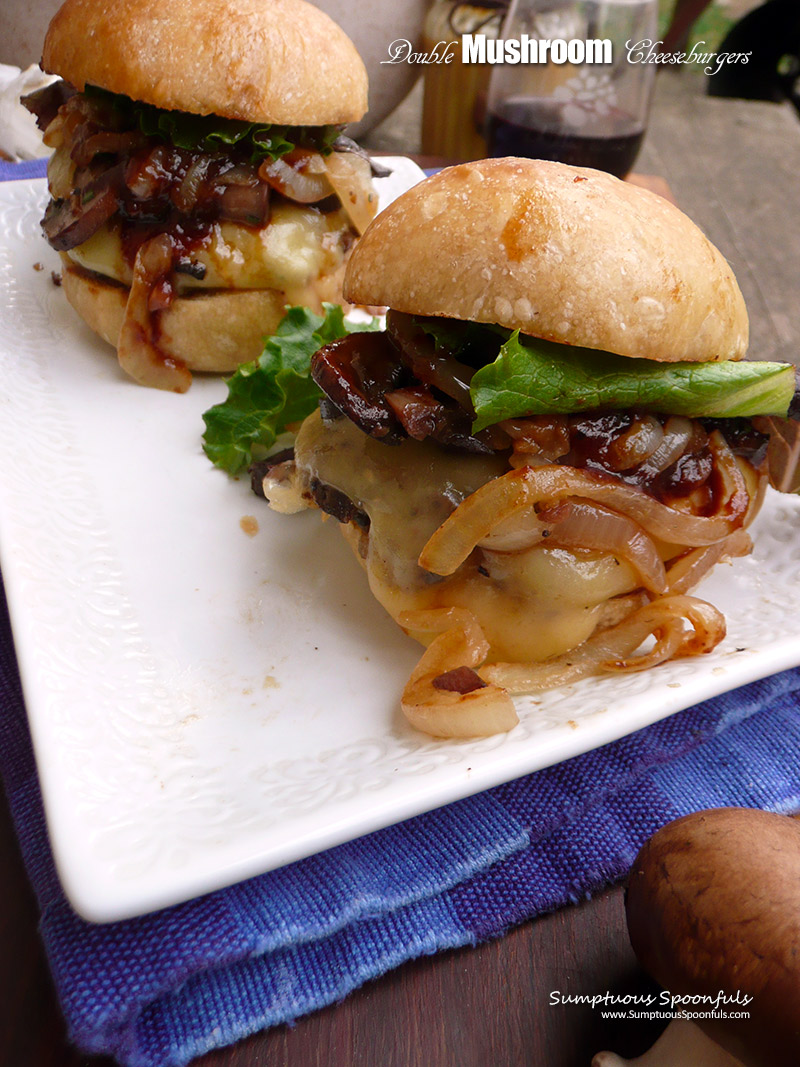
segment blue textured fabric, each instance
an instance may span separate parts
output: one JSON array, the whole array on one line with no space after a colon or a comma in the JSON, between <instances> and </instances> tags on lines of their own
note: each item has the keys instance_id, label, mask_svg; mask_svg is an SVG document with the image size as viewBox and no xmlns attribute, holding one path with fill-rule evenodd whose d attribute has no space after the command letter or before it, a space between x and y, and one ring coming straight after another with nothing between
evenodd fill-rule
<instances>
[{"instance_id":1,"label":"blue textured fabric","mask_svg":"<svg viewBox=\"0 0 800 1067\"><path fill-rule=\"evenodd\" d=\"M596 751L203 898L139 919L97 927L74 914L61 891L50 853L5 606L0 585L0 765L27 868L39 902L42 934L71 1038L84 1051L109 1053L130 1067L179 1067L192 1057L264 1027L291 1020L337 1000L366 981L409 959L500 935L513 924L587 896L623 877L640 846L656 828L679 815L713 805L746 805L784 812L800 809L800 670L786 672L700 705Z\"/></svg>"},{"instance_id":2,"label":"blue textured fabric","mask_svg":"<svg viewBox=\"0 0 800 1067\"><path fill-rule=\"evenodd\" d=\"M0 159L0 181L28 179L46 177L47 158L42 158L18 163L11 163Z\"/></svg>"}]
</instances>

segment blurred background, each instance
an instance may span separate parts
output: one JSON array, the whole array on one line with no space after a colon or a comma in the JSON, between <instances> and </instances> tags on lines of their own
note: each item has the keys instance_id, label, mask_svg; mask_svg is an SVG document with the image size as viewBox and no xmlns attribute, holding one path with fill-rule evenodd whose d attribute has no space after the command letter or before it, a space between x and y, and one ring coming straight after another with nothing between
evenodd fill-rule
<instances>
[{"instance_id":1,"label":"blurred background","mask_svg":"<svg viewBox=\"0 0 800 1067\"><path fill-rule=\"evenodd\" d=\"M361 139L367 148L376 151L418 153L424 151L441 153L442 149L427 143L423 147L422 126L423 104L423 79L421 75L409 88L409 93L386 118L370 125L370 133ZM708 51L715 51L737 22L762 4L762 0L712 0L692 23L685 39L680 36L673 43L675 50L689 50L694 43L704 41ZM659 0L659 37L663 39L679 15L678 5L672 0ZM665 69L667 77L690 77L697 93L705 93L707 78L695 67L679 66ZM371 79L371 93L375 91L384 76L383 71L395 69L385 66L374 75L377 84ZM793 1L800 16L800 1ZM388 6L384 0L375 7Z\"/></svg>"},{"instance_id":2,"label":"blurred background","mask_svg":"<svg viewBox=\"0 0 800 1067\"><path fill-rule=\"evenodd\" d=\"M422 67L411 64L381 64L390 43L399 38L407 38L416 46L422 38L424 21L432 5L429 0L376 0L368 5L356 5L344 0L318 0L317 5L328 12L345 30L354 41L367 66L370 78L370 111L367 119L354 128L353 133L374 150L417 152L422 150ZM0 62L24 68L38 61L45 32L50 19L60 4L60 0L3 0L0 21ZM711 50L715 48L734 24L759 4L757 0L714 0L691 27L689 42L704 40ZM659 34L665 35L676 10L675 0L659 0ZM369 138L362 136L369 130Z\"/></svg>"}]
</instances>

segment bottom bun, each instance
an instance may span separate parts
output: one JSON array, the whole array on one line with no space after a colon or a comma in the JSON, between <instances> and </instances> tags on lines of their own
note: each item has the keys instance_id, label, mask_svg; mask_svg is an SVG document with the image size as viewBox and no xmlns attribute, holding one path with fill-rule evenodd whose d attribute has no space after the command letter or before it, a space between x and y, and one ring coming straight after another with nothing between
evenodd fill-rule
<instances>
[{"instance_id":1,"label":"bottom bun","mask_svg":"<svg viewBox=\"0 0 800 1067\"><path fill-rule=\"evenodd\" d=\"M273 289L259 290L207 290L176 298L168 309L159 312L159 348L167 355L181 361L190 371L209 372L232 372L239 364L258 358L268 336L274 333L284 314L287 301L286 293ZM62 285L68 301L94 332L116 348L127 305L129 288L78 267L62 253Z\"/></svg>"}]
</instances>

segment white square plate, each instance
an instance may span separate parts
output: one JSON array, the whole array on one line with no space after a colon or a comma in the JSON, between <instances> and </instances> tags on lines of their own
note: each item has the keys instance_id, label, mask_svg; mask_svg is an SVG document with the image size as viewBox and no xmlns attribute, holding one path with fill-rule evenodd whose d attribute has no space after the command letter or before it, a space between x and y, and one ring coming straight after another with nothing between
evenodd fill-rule
<instances>
[{"instance_id":1,"label":"white square plate","mask_svg":"<svg viewBox=\"0 0 800 1067\"><path fill-rule=\"evenodd\" d=\"M0 185L0 449L0 555L53 846L63 885L77 911L94 921L110 921L168 905L275 867L603 744L711 696L800 662L800 500L771 494L754 528L756 554L717 569L701 591L728 616L729 636L710 657L668 664L643 674L586 681L518 703L522 723L509 734L470 742L438 742L410 730L399 713L399 693L421 651L384 615L333 522L321 523L317 514L278 517L251 494L246 478L233 481L211 467L201 450L202 412L226 396L223 380L197 378L184 396L140 388L121 374L111 350L85 328L50 277L59 262L39 233L46 186L39 181ZM420 178L411 161L393 160L395 192ZM259 531L247 535L243 517L254 516Z\"/></svg>"}]
</instances>

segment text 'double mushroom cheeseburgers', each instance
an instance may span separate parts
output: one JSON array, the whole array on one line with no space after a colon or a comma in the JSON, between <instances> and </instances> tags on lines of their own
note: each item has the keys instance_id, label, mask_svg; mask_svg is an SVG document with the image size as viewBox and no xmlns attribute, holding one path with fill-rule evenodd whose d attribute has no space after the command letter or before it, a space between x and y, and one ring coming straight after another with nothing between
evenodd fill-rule
<instances>
[{"instance_id":1,"label":"text 'double mushroom cheeseburgers'","mask_svg":"<svg viewBox=\"0 0 800 1067\"><path fill-rule=\"evenodd\" d=\"M786 415L796 393L793 366L742 360L749 340L745 304L729 265L693 223L666 199L600 172L534 160L496 159L449 168L406 193L370 226L348 264L344 292L349 300L389 307L385 332L352 334L317 351L311 373L325 396L297 435L294 455L266 472L263 491L275 509L291 511L301 502L332 513L366 568L372 592L403 629L429 646L403 693L403 709L413 725L438 736L474 736L510 729L518 719L509 694L551 688L600 672L639 670L713 649L726 633L721 613L688 593L716 562L752 551L748 529L764 498L766 438L752 427L755 414Z\"/></svg>"},{"instance_id":2,"label":"text 'double mushroom cheeseburgers'","mask_svg":"<svg viewBox=\"0 0 800 1067\"><path fill-rule=\"evenodd\" d=\"M291 303L320 309L323 301L340 301L345 262L354 242L378 208L369 159L342 132L343 125L361 118L367 109L367 71L348 36L325 14L303 0L119 0L67 0L49 25L41 66L64 79L25 99L54 151L47 171L51 198L42 224L48 242L62 254L64 288L69 301L95 331L117 348L121 366L143 384L181 392L189 387L192 370L227 372L256 357Z\"/></svg>"}]
</instances>

